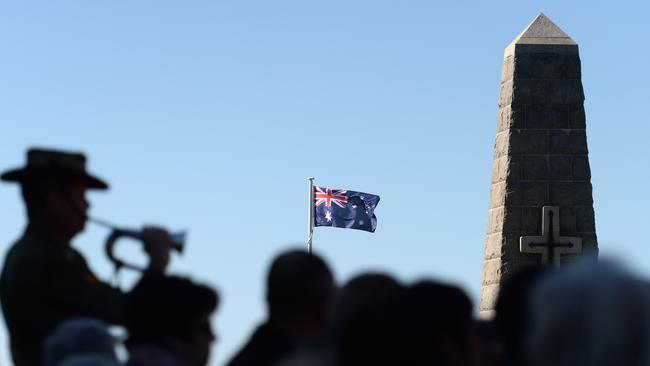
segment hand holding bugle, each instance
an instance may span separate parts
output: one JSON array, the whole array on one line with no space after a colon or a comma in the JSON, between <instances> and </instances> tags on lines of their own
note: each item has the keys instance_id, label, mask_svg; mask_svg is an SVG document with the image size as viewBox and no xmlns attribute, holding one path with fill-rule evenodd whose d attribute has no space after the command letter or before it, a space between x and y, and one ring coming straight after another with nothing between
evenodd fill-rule
<instances>
[{"instance_id":1,"label":"hand holding bugle","mask_svg":"<svg viewBox=\"0 0 650 366\"><path fill-rule=\"evenodd\" d=\"M163 229L146 227L140 230L120 228L103 220L90 217L88 217L88 221L113 230L105 242L105 252L108 258L114 265L116 272L123 267L142 272L149 271L163 271L169 261L169 251L173 250L179 253L183 253L186 237L186 231L170 233ZM145 251L149 255L150 261L149 267L145 268L124 261L118 258L114 254L114 250L117 240L122 237L126 237L138 240L143 242Z\"/></svg>"}]
</instances>

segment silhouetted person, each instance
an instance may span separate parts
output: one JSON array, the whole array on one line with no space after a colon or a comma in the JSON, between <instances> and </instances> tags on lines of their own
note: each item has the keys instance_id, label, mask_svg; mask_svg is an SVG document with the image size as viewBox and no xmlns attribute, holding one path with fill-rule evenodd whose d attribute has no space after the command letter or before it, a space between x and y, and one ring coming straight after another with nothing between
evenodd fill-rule
<instances>
[{"instance_id":1,"label":"silhouetted person","mask_svg":"<svg viewBox=\"0 0 650 366\"><path fill-rule=\"evenodd\" d=\"M89 205L84 196L87 189L104 190L109 187L105 182L87 173L85 167L86 160L83 154L39 149L28 150L26 167L2 173L1 180L20 183L28 217L28 225L23 235L10 249L6 257L0 281L0 298L10 337L12 356L16 365L41 366L43 340L62 321L69 318L82 316L99 318L109 323L124 324L124 293L97 279L80 253L69 245L74 236L83 230ZM150 259L149 271L163 271L168 261L169 237L166 232L156 229L145 230L145 249Z\"/></svg>"},{"instance_id":2,"label":"silhouetted person","mask_svg":"<svg viewBox=\"0 0 650 366\"><path fill-rule=\"evenodd\" d=\"M589 261L565 267L540 279L531 296L530 325L526 336L527 366L573 366L578 365L601 366L650 366L650 302L648 283L626 273L618 268Z\"/></svg>"},{"instance_id":3,"label":"silhouetted person","mask_svg":"<svg viewBox=\"0 0 650 366\"><path fill-rule=\"evenodd\" d=\"M471 303L468 297L458 288L428 281L424 281L395 292L390 296L367 305L363 310L345 324L341 343L340 361L342 366L365 365L409 365L468 366L476 364L476 342L471 314Z\"/></svg>"},{"instance_id":4,"label":"silhouetted person","mask_svg":"<svg viewBox=\"0 0 650 366\"><path fill-rule=\"evenodd\" d=\"M207 286L194 283L188 279L178 277L152 274L144 277L127 296L127 327L129 334L127 345L130 355L127 366L204 366L208 363L211 345L216 339L210 323L210 316L216 311L219 300L216 291Z\"/></svg>"},{"instance_id":5,"label":"silhouetted person","mask_svg":"<svg viewBox=\"0 0 650 366\"><path fill-rule=\"evenodd\" d=\"M362 314L367 307L375 304L381 303L399 293L404 288L396 280L388 275L379 273L364 273L353 278L336 293L335 300L333 304L331 321L322 333L302 346L287 360L281 363L282 366L334 366L338 365L339 352L341 335L345 326Z\"/></svg>"},{"instance_id":6,"label":"silhouetted person","mask_svg":"<svg viewBox=\"0 0 650 366\"><path fill-rule=\"evenodd\" d=\"M327 319L334 290L334 282L333 277L326 263L318 256L301 251L290 251L277 257L272 264L268 275L267 288L268 320L257 328L247 343L227 365L232 366L272 366L287 356L309 337L314 335L321 331Z\"/></svg>"},{"instance_id":7,"label":"silhouetted person","mask_svg":"<svg viewBox=\"0 0 650 366\"><path fill-rule=\"evenodd\" d=\"M402 338L415 357L409 364L414 365L475 366L478 361L477 346L478 338L472 316L472 305L468 296L459 287L428 281L421 281L407 289L408 310L407 315L410 331L408 337Z\"/></svg>"},{"instance_id":8,"label":"silhouetted person","mask_svg":"<svg viewBox=\"0 0 650 366\"><path fill-rule=\"evenodd\" d=\"M343 321L340 323L338 361L341 366L366 365L401 365L403 360L403 351L400 345L400 337L404 336L404 332L406 317L405 311L407 310L405 299L406 289L401 285L382 296L379 296L372 301L360 301L353 305L349 311L339 312Z\"/></svg>"},{"instance_id":9,"label":"silhouetted person","mask_svg":"<svg viewBox=\"0 0 650 366\"><path fill-rule=\"evenodd\" d=\"M504 366L519 366L525 364L524 353L524 341L529 325L531 316L530 311L530 300L531 294L536 284L548 270L538 267L532 267L530 268L522 269L506 279L501 285L495 308L495 316L493 323L496 336L502 349L501 364Z\"/></svg>"},{"instance_id":10,"label":"silhouetted person","mask_svg":"<svg viewBox=\"0 0 650 366\"><path fill-rule=\"evenodd\" d=\"M477 366L502 366L504 355L504 349L500 340L493 320L491 319L479 319L474 322L476 331L479 341L478 340L477 356L479 361ZM523 364L518 365L523 366Z\"/></svg>"}]
</instances>

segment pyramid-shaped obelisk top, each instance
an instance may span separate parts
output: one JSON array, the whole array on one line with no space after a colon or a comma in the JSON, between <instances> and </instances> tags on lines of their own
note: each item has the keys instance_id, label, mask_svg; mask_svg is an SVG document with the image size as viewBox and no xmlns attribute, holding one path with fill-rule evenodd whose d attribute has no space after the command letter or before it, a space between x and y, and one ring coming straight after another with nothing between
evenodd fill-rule
<instances>
[{"instance_id":1,"label":"pyramid-shaped obelisk top","mask_svg":"<svg viewBox=\"0 0 650 366\"><path fill-rule=\"evenodd\" d=\"M554 45L577 46L573 39L542 13L540 13L512 42L506 49L505 53L508 55L513 53L516 45Z\"/></svg>"}]
</instances>

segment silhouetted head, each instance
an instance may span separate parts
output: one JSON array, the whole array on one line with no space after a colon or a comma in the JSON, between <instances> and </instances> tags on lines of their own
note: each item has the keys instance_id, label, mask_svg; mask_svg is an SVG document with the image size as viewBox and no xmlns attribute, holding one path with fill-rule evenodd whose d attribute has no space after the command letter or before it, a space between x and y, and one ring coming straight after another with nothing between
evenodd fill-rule
<instances>
[{"instance_id":1,"label":"silhouetted head","mask_svg":"<svg viewBox=\"0 0 650 366\"><path fill-rule=\"evenodd\" d=\"M360 314L368 306L376 303L385 301L399 291L402 287L395 279L388 275L379 273L366 273L355 277L349 281L345 286L338 291L333 311L333 320L337 328L341 327L352 319Z\"/></svg>"},{"instance_id":2,"label":"silhouetted head","mask_svg":"<svg viewBox=\"0 0 650 366\"><path fill-rule=\"evenodd\" d=\"M3 173L0 178L5 181L19 183L22 189L22 193L26 206L27 213L30 223L35 224L55 235L68 240L83 230L86 220L86 215L89 205L85 198L85 192L89 189L103 190L108 188L107 184L100 179L86 172L86 159L84 155L79 153L45 149L30 149L27 154L27 166Z\"/></svg>"},{"instance_id":3,"label":"silhouetted head","mask_svg":"<svg viewBox=\"0 0 650 366\"><path fill-rule=\"evenodd\" d=\"M55 366L59 365L64 361L81 356L92 356L96 359L103 359L107 362L112 362L117 365L117 358L115 350L115 346L116 342L114 338L109 332L106 324L99 320L91 318L75 318L62 322L53 333L49 335L45 342L44 347L43 366Z\"/></svg>"},{"instance_id":4,"label":"silhouetted head","mask_svg":"<svg viewBox=\"0 0 650 366\"><path fill-rule=\"evenodd\" d=\"M327 319L334 288L334 282L332 274L326 263L318 256L314 254L309 254L303 251L290 251L280 255L273 261L268 275L267 288L267 300L269 308L269 315L270 321L279 324L302 324L308 326L320 327Z\"/></svg>"},{"instance_id":5,"label":"silhouetted head","mask_svg":"<svg viewBox=\"0 0 650 366\"><path fill-rule=\"evenodd\" d=\"M52 233L61 238L69 240L84 229L87 218L86 213L90 206L85 197L86 188L82 182L75 180L58 180L47 182L31 182L22 185L22 193L30 223L35 224L40 228Z\"/></svg>"},{"instance_id":6,"label":"silhouetted head","mask_svg":"<svg viewBox=\"0 0 650 366\"><path fill-rule=\"evenodd\" d=\"M477 355L477 338L472 317L472 307L470 299L460 288L431 281L421 281L409 287L406 291L405 297L406 305L406 326L404 330L406 336L402 338L403 346L414 357L410 364L434 365L475 365Z\"/></svg>"},{"instance_id":7,"label":"silhouetted head","mask_svg":"<svg viewBox=\"0 0 650 366\"><path fill-rule=\"evenodd\" d=\"M217 293L210 287L193 283L189 279L171 276L147 274L127 296L127 328L129 332L128 346L133 347L140 344L152 344L166 349L180 357L191 366L202 366L207 364L211 344L216 340L209 321L210 316L217 308L219 299Z\"/></svg>"},{"instance_id":8,"label":"silhouetted head","mask_svg":"<svg viewBox=\"0 0 650 366\"><path fill-rule=\"evenodd\" d=\"M530 304L530 327L526 338L528 365L535 366L570 366L579 365L602 366L645 366L650 364L650 300L647 283L611 265L595 264L590 261L568 266L541 279L532 293Z\"/></svg>"},{"instance_id":9,"label":"silhouetted head","mask_svg":"<svg viewBox=\"0 0 650 366\"><path fill-rule=\"evenodd\" d=\"M529 326L530 318L530 297L532 292L540 278L548 271L540 267L531 267L519 270L504 280L500 287L498 297L495 308L495 313L494 324L497 336L503 348L505 358L515 363L521 363L523 355L524 338Z\"/></svg>"},{"instance_id":10,"label":"silhouetted head","mask_svg":"<svg viewBox=\"0 0 650 366\"><path fill-rule=\"evenodd\" d=\"M405 359L401 339L405 336L407 303L405 301L405 288L399 284L396 288L387 282L386 290L381 296L370 295L364 290L377 284L374 279L370 281L374 285L365 287L370 283L365 279L353 284L348 284L348 291L352 287L362 287L366 289L362 290L369 297L361 296L363 300L351 306L351 313L347 314L343 313L344 320L341 325L340 334L339 357L339 364L343 366L372 365L380 366L385 365L401 365ZM367 301L372 297L372 301Z\"/></svg>"}]
</instances>

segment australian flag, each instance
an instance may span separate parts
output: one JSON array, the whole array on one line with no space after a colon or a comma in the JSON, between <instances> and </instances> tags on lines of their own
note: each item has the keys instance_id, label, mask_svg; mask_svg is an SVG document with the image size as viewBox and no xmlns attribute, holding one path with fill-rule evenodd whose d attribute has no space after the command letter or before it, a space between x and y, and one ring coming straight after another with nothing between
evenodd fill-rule
<instances>
[{"instance_id":1,"label":"australian flag","mask_svg":"<svg viewBox=\"0 0 650 366\"><path fill-rule=\"evenodd\" d=\"M315 226L325 226L356 229L372 232L376 230L377 220L374 211L380 199L380 196L365 193L346 190L337 190L329 188L314 187L314 194Z\"/></svg>"}]
</instances>

